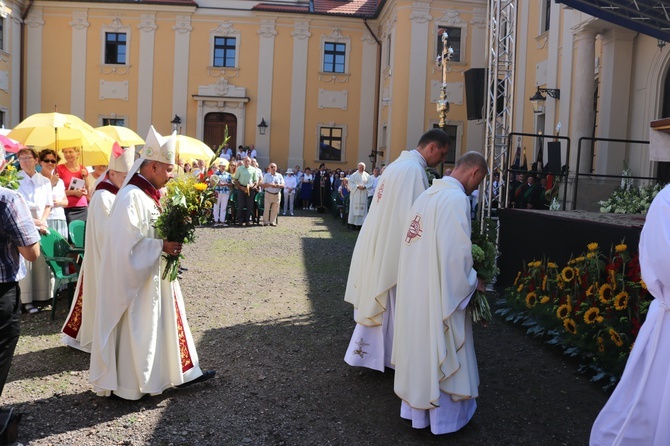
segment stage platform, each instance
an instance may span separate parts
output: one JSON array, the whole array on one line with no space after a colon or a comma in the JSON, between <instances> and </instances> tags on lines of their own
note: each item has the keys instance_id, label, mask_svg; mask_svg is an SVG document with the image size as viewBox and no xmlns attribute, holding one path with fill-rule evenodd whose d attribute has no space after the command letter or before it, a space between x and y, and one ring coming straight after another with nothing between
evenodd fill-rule
<instances>
[{"instance_id":1,"label":"stage platform","mask_svg":"<svg viewBox=\"0 0 670 446\"><path fill-rule=\"evenodd\" d=\"M637 214L619 214L578 211L558 211L510 209L498 209L500 223L499 244L500 255L498 265L501 271L495 285L496 289L501 292L513 283L517 273L528 262L545 258L555 262L560 266L564 266L571 257L576 257L587 250L587 243L597 242L603 254L608 255L612 247L624 241L628 246L631 253L637 253L641 230L646 216Z\"/></svg>"}]
</instances>

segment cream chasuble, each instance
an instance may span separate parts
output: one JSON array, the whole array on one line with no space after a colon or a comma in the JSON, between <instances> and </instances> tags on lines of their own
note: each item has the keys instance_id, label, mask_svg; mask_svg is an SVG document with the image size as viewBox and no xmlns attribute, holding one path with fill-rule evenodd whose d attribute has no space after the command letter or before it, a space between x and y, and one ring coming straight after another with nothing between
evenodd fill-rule
<instances>
[{"instance_id":1,"label":"cream chasuble","mask_svg":"<svg viewBox=\"0 0 670 446\"><path fill-rule=\"evenodd\" d=\"M466 401L477 397L479 380L471 327L471 316L466 307L477 285L477 277L474 269L471 251L469 202L461 184L454 178L447 177L433 181L433 186L420 196L406 217L399 264L393 356L395 371L394 390L399 397L414 409L431 409L438 406L442 394L448 395L453 402Z\"/></svg>"},{"instance_id":2,"label":"cream chasuble","mask_svg":"<svg viewBox=\"0 0 670 446\"><path fill-rule=\"evenodd\" d=\"M359 226L362 226L365 220L368 211L367 207L368 189L372 187L371 176L366 172L361 173L357 171L349 176L349 182L350 198L349 207L348 224ZM359 189L358 186L362 186L366 189Z\"/></svg>"},{"instance_id":3,"label":"cream chasuble","mask_svg":"<svg viewBox=\"0 0 670 446\"><path fill-rule=\"evenodd\" d=\"M88 207L88 215L86 223L85 244L85 252L70 312L62 328L62 341L67 345L86 352L90 352L95 314L98 277L100 272L102 251L105 235L107 231L107 220L116 195L108 190L101 189L95 191Z\"/></svg>"},{"instance_id":4,"label":"cream chasuble","mask_svg":"<svg viewBox=\"0 0 670 446\"><path fill-rule=\"evenodd\" d=\"M91 349L90 380L96 392L104 396L111 392L125 399L139 399L145 394L158 394L166 389L192 380L202 375L193 341L186 318L179 282L160 279L165 262L162 258L162 240L158 239L153 226L160 212L155 202L135 185L127 185L120 190L109 217L107 234L104 243L98 289L98 300L95 317L95 329Z\"/></svg>"},{"instance_id":5,"label":"cream chasuble","mask_svg":"<svg viewBox=\"0 0 670 446\"><path fill-rule=\"evenodd\" d=\"M357 311L355 318L358 323L369 326L381 325L389 289L397 284L398 264L398 256L405 228L405 218L413 202L429 186L425 168L425 161L417 151L405 151L385 169L384 173L380 178L365 222L359 234L352 256L345 297L345 301L351 303Z\"/></svg>"},{"instance_id":6,"label":"cream chasuble","mask_svg":"<svg viewBox=\"0 0 670 446\"><path fill-rule=\"evenodd\" d=\"M670 444L670 353L666 346L670 339L670 186L666 186L654 199L646 216L646 220L640 236L639 255L642 278L654 299L651 304L645 321L638 334L619 383L595 421L590 438L590 446L612 445L631 446L662 446Z\"/></svg>"},{"instance_id":7,"label":"cream chasuble","mask_svg":"<svg viewBox=\"0 0 670 446\"><path fill-rule=\"evenodd\" d=\"M385 169L384 173L378 180L377 188L372 198L370 209L358 237L352 257L345 296L345 300L354 305L354 319L357 323L345 355L345 360L349 365L366 367L384 372L384 367L391 367L390 358L393 340L393 309L398 270L398 257L405 224L404 219L414 201L428 186L425 161L418 151L403 151L400 156Z\"/></svg>"}]
</instances>

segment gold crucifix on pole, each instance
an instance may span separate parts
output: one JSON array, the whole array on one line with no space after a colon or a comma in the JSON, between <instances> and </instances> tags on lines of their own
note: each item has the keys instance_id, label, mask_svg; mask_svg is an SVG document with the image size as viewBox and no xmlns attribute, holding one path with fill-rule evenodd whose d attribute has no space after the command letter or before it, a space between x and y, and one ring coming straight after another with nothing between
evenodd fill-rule
<instances>
[{"instance_id":1,"label":"gold crucifix on pole","mask_svg":"<svg viewBox=\"0 0 670 446\"><path fill-rule=\"evenodd\" d=\"M446 126L446 116L449 111L450 107L447 97L447 63L451 60L453 53L453 49L448 44L448 34L445 28L441 36L442 46L442 54L437 56L436 64L442 71L442 80L440 92L440 98L437 102L436 108L440 119L439 126L444 132Z\"/></svg>"}]
</instances>

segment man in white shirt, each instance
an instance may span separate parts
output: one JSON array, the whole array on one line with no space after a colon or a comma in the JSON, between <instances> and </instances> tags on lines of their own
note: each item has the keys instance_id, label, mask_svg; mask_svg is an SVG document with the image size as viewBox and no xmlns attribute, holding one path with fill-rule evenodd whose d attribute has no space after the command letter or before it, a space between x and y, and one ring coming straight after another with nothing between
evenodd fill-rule
<instances>
[{"instance_id":1,"label":"man in white shirt","mask_svg":"<svg viewBox=\"0 0 670 446\"><path fill-rule=\"evenodd\" d=\"M225 143L220 155L220 157L225 159L228 161L230 161L233 155L232 153L232 149L230 148L228 143Z\"/></svg>"},{"instance_id":2,"label":"man in white shirt","mask_svg":"<svg viewBox=\"0 0 670 446\"><path fill-rule=\"evenodd\" d=\"M297 180L292 168L288 168L286 172L286 176L284 179L284 196L283 211L282 215L286 215L287 209L290 210L290 215L293 216L294 214L294 200L296 192L297 184Z\"/></svg>"},{"instance_id":3,"label":"man in white shirt","mask_svg":"<svg viewBox=\"0 0 670 446\"><path fill-rule=\"evenodd\" d=\"M371 179L372 185L372 186L368 191L368 209L369 209L375 192L377 187L380 174L380 170L377 166L373 170Z\"/></svg>"},{"instance_id":4,"label":"man in white shirt","mask_svg":"<svg viewBox=\"0 0 670 446\"><path fill-rule=\"evenodd\" d=\"M274 162L269 165L269 171L263 176L262 185L265 192L264 202L263 223L264 226L276 226L277 224L278 213L281 196L280 195L285 186L283 176L277 172L277 166Z\"/></svg>"}]
</instances>

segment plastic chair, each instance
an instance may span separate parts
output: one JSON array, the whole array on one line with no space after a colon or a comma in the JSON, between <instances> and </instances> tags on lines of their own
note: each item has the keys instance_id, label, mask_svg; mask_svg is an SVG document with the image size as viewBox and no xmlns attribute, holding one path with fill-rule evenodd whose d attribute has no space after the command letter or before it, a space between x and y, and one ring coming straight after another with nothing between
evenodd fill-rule
<instances>
[{"instance_id":1,"label":"plastic chair","mask_svg":"<svg viewBox=\"0 0 670 446\"><path fill-rule=\"evenodd\" d=\"M256 224L260 224L260 221L263 215L264 209L264 201L265 191L260 191L262 192L257 192L254 199L255 203L255 209L254 213L253 218Z\"/></svg>"},{"instance_id":2,"label":"plastic chair","mask_svg":"<svg viewBox=\"0 0 670 446\"><path fill-rule=\"evenodd\" d=\"M86 222L81 220L74 220L69 223L68 229L69 235L73 245L77 248L84 248L85 242L85 230Z\"/></svg>"},{"instance_id":3,"label":"plastic chair","mask_svg":"<svg viewBox=\"0 0 670 446\"><path fill-rule=\"evenodd\" d=\"M61 285L66 284L76 283L79 275L79 268L74 257L68 257L68 254L72 254L73 252L69 243L60 233L50 228L48 233L41 236L40 243L41 252L46 262L55 278L55 282L52 300L51 320L55 320L56 302ZM71 267L74 268L75 273L68 273ZM70 294L69 300L70 302L72 297Z\"/></svg>"}]
</instances>

